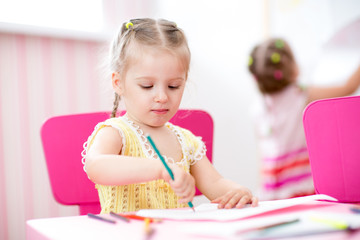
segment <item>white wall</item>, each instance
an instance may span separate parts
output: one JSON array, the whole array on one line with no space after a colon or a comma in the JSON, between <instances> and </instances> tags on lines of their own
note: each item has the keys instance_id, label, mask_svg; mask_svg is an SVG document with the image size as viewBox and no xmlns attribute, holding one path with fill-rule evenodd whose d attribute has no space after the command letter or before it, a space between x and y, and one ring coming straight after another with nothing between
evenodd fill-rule
<instances>
[{"instance_id":1,"label":"white wall","mask_svg":"<svg viewBox=\"0 0 360 240\"><path fill-rule=\"evenodd\" d=\"M256 155L256 148L248 112L249 104L257 93L252 81L248 77L246 67L250 48L264 33L264 10L263 1L248 1L244 2L235 0L219 1L194 1L190 0L180 1L165 1L159 1L159 11L156 16L173 20L184 30L187 35L192 55L192 60L188 85L182 106L184 107L205 109L213 116L215 125L215 136L213 161L216 168L225 176L251 188L256 191L258 180L258 165Z\"/></svg>"},{"instance_id":2,"label":"white wall","mask_svg":"<svg viewBox=\"0 0 360 240\"><path fill-rule=\"evenodd\" d=\"M272 0L270 6L270 32L272 36L281 36L288 40L293 48L297 59L300 64L300 81L306 84L332 84L344 80L344 77L356 68L360 59L360 55L358 50L360 44L359 37L360 31L359 27L352 27L351 32L341 30L350 24L360 20L360 2L356 0L322 0L312 1L308 0L296 1ZM337 67L330 67L329 61L336 61Z\"/></svg>"},{"instance_id":3,"label":"white wall","mask_svg":"<svg viewBox=\"0 0 360 240\"><path fill-rule=\"evenodd\" d=\"M329 50L328 43L341 28L360 18L360 2L355 0L320 0L316 1L306 0L300 1L268 0L244 1L230 0L220 1L214 0L194 1L190 0L176 1L157 0L159 7L153 16L171 19L184 29L188 37L190 47L193 54L189 85L183 103L183 107L201 108L210 112L214 118L215 128L214 165L223 175L249 187L256 193L259 185L259 174L260 166L250 114L252 103L256 101L259 96L255 85L247 70L248 54L254 45L268 36L276 36L283 37L289 41L293 48L301 69L300 82L307 84L324 84L333 83L329 76L337 76L337 81L343 81L359 63L360 51L351 49L351 56L342 50L337 54ZM348 31L347 38L355 38L352 42L360 42L359 34L360 30L358 25L357 31ZM329 59L329 55L337 61L340 67L333 69L324 60ZM346 45L346 42L341 42L337 45ZM319 68L326 69L325 73ZM345 58L341 55L347 54Z\"/></svg>"}]
</instances>

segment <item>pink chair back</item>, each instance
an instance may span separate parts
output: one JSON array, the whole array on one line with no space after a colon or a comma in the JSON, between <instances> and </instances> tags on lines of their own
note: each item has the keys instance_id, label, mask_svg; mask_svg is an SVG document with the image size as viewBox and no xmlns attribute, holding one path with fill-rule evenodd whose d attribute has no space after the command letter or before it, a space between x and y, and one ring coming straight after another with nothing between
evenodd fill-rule
<instances>
[{"instance_id":1,"label":"pink chair back","mask_svg":"<svg viewBox=\"0 0 360 240\"><path fill-rule=\"evenodd\" d=\"M316 192L322 194L326 194L338 199L340 202L360 202L360 126L360 96L353 96L320 100L310 103L304 111L303 121L313 178Z\"/></svg>"},{"instance_id":2,"label":"pink chair back","mask_svg":"<svg viewBox=\"0 0 360 240\"><path fill-rule=\"evenodd\" d=\"M77 114L52 117L45 121L41 129L41 136L47 167L52 190L55 200L61 204L68 205L79 205L80 214L83 215L89 213L100 213L100 208L98 194L93 182L89 180L86 174L83 170L83 165L81 162L81 153L83 150L83 145L94 129L97 123L101 122L109 118L111 112L96 112L92 113ZM201 136L207 147L207 156L212 162L213 136L213 129L214 129L212 117L206 112L201 110L186 110L182 109L177 112L170 122L174 124L188 129L198 136ZM196 195L201 195L198 189Z\"/></svg>"}]
</instances>

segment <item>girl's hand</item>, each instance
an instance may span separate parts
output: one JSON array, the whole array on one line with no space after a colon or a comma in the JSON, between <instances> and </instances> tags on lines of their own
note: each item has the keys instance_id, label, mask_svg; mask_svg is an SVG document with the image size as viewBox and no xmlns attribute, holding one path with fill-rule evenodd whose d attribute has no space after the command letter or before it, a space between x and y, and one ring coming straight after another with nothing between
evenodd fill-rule
<instances>
[{"instance_id":1,"label":"girl's hand","mask_svg":"<svg viewBox=\"0 0 360 240\"><path fill-rule=\"evenodd\" d=\"M252 207L258 206L258 201L257 197L254 197L250 191L246 188L241 188L237 189L231 190L224 195L217 198L211 201L211 203L218 203L218 208L222 208L229 209L234 207L238 208L242 208L243 207L247 204L251 204Z\"/></svg>"},{"instance_id":2,"label":"girl's hand","mask_svg":"<svg viewBox=\"0 0 360 240\"><path fill-rule=\"evenodd\" d=\"M168 182L176 194L176 195L180 197L179 203L186 203L193 200L193 198L195 194L195 181L191 174L188 173L175 164L169 165L174 175L174 180L172 180L169 174L166 170L165 168L163 172L162 171L162 176L164 180Z\"/></svg>"}]
</instances>

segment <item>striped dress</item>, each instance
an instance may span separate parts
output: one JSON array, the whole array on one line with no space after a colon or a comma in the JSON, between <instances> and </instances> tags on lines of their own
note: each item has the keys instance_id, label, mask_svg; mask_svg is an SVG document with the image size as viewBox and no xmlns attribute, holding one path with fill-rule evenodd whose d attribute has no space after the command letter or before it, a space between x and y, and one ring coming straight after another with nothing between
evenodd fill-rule
<instances>
[{"instance_id":1,"label":"striped dress","mask_svg":"<svg viewBox=\"0 0 360 240\"><path fill-rule=\"evenodd\" d=\"M264 96L262 105L257 108L255 112L255 124L259 149L261 157L261 190L258 197L262 200L270 200L281 199L314 194L314 190L305 137L302 120L303 113L307 100L307 94L305 90L295 85L291 85L279 93Z\"/></svg>"}]
</instances>

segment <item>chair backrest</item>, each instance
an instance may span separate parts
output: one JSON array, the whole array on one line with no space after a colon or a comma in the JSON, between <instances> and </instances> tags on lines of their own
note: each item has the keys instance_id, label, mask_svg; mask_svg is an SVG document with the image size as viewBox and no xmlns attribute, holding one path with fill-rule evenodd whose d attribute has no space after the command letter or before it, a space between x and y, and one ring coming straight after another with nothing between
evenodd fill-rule
<instances>
[{"instance_id":1,"label":"chair backrest","mask_svg":"<svg viewBox=\"0 0 360 240\"><path fill-rule=\"evenodd\" d=\"M101 122L109 118L111 112L95 112L90 113L67 115L52 117L45 121L41 129L41 136L49 177L52 190L55 200L61 204L68 205L79 205L81 215L89 213L100 213L100 208L98 194L93 182L89 180L86 174L83 170L83 165L81 162L81 153L83 150L83 145L94 129L97 123ZM207 156L212 162L213 136L213 121L211 116L206 112L202 110L190 110L180 109L170 121L174 124L188 129L198 136L201 136L207 147ZM196 195L202 194L197 190Z\"/></svg>"},{"instance_id":2,"label":"chair backrest","mask_svg":"<svg viewBox=\"0 0 360 240\"><path fill-rule=\"evenodd\" d=\"M360 96L354 96L350 97L344 97L320 100L313 102L304 110L303 121L313 178L315 189L317 193L330 195L342 202L360 202L360 149L359 145L360 141Z\"/></svg>"}]
</instances>

